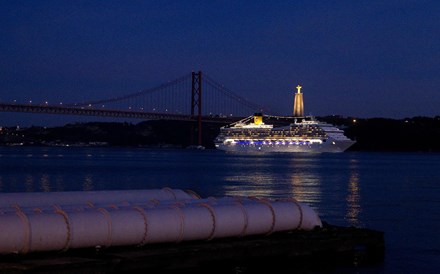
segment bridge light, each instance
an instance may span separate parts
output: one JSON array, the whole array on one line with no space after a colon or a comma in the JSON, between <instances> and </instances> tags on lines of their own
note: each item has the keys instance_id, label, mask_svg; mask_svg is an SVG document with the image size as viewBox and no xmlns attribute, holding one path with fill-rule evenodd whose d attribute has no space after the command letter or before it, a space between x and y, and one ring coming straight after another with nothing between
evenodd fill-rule
<instances>
[{"instance_id":1,"label":"bridge light","mask_svg":"<svg viewBox=\"0 0 440 274\"><path fill-rule=\"evenodd\" d=\"M61 102L58 104L62 105L64 103Z\"/></svg>"},{"instance_id":2,"label":"bridge light","mask_svg":"<svg viewBox=\"0 0 440 274\"><path fill-rule=\"evenodd\" d=\"M92 104L89 104L88 107L92 107Z\"/></svg>"}]
</instances>

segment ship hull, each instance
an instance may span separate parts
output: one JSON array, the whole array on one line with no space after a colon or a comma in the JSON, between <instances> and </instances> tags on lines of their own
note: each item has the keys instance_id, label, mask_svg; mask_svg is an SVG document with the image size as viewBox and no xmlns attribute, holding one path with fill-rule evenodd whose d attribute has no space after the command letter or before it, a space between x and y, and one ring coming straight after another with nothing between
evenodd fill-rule
<instances>
[{"instance_id":1,"label":"ship hull","mask_svg":"<svg viewBox=\"0 0 440 274\"><path fill-rule=\"evenodd\" d=\"M349 140L338 141L334 140L325 140L327 141L320 144L298 145L265 145L245 144L241 145L237 144L232 144L216 143L215 145L217 149L232 152L274 152L299 153L303 152L312 153L335 153L342 152L346 150L356 142Z\"/></svg>"}]
</instances>

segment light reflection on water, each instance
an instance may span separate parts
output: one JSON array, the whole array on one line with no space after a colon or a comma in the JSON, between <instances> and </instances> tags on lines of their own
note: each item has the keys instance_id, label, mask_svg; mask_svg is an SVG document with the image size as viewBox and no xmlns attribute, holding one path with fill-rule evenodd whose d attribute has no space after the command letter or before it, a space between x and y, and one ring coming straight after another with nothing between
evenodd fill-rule
<instances>
[{"instance_id":1,"label":"light reflection on water","mask_svg":"<svg viewBox=\"0 0 440 274\"><path fill-rule=\"evenodd\" d=\"M290 179L288 183L290 187L291 191L291 196L300 201L309 204L319 204L321 201L322 190L321 189L321 177L319 173L313 171L316 167L318 159L314 158L308 158L304 159L299 157L292 157L289 164L290 175Z\"/></svg>"},{"instance_id":2,"label":"light reflection on water","mask_svg":"<svg viewBox=\"0 0 440 274\"><path fill-rule=\"evenodd\" d=\"M50 192L51 190L51 185L50 178L48 174L42 174L41 178L40 179L40 190L43 192Z\"/></svg>"},{"instance_id":3,"label":"light reflection on water","mask_svg":"<svg viewBox=\"0 0 440 274\"><path fill-rule=\"evenodd\" d=\"M348 194L346 199L347 203L347 209L346 218L350 225L358 227L363 226L363 223L359 219L359 215L362 210L360 203L361 199L360 190L360 186L359 182L360 180L358 170L357 160L351 158L350 163L350 169L351 173L350 175L350 179L348 183Z\"/></svg>"},{"instance_id":4,"label":"light reflection on water","mask_svg":"<svg viewBox=\"0 0 440 274\"><path fill-rule=\"evenodd\" d=\"M321 191L321 181L319 177L313 176L305 172L304 174L293 174L291 177L291 195L298 200L305 203L314 204L320 203L322 194Z\"/></svg>"},{"instance_id":5,"label":"light reflection on water","mask_svg":"<svg viewBox=\"0 0 440 274\"><path fill-rule=\"evenodd\" d=\"M235 184L233 185L229 184L224 186L225 195L230 196L251 196L270 197L274 195L274 189L270 187L273 183L273 177L263 173L259 172L252 172L252 174L240 175L233 175L224 177L224 181L232 183L240 183L240 185Z\"/></svg>"},{"instance_id":6,"label":"light reflection on water","mask_svg":"<svg viewBox=\"0 0 440 274\"><path fill-rule=\"evenodd\" d=\"M34 185L33 187L34 182L34 179L32 175L27 175L25 180L26 192L33 192L34 190Z\"/></svg>"},{"instance_id":7,"label":"light reflection on water","mask_svg":"<svg viewBox=\"0 0 440 274\"><path fill-rule=\"evenodd\" d=\"M92 191L94 189L93 180L93 176L91 174L87 174L84 178L82 190L85 191Z\"/></svg>"},{"instance_id":8,"label":"light reflection on water","mask_svg":"<svg viewBox=\"0 0 440 274\"><path fill-rule=\"evenodd\" d=\"M276 158L264 157L260 159L252 159L252 167L244 170L236 171L222 178L222 180L229 183L223 185L225 195L259 196L272 198L285 197L293 197L299 201L309 205L320 213L324 218L340 216L340 224L346 224L354 226L362 226L363 224L360 220L360 215L362 211L361 203L361 194L359 168L359 164L357 159L344 156L335 163L328 158L320 155L302 156L296 157L286 157ZM340 212L345 212L345 215L340 215ZM339 203L342 199L346 203ZM239 165L244 165L240 161Z\"/></svg>"}]
</instances>

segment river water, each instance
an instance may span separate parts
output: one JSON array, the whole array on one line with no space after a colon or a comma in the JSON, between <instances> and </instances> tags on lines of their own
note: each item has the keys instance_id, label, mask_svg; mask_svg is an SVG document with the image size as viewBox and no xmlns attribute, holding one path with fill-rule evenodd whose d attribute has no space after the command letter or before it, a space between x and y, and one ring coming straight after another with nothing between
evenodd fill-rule
<instances>
[{"instance_id":1,"label":"river water","mask_svg":"<svg viewBox=\"0 0 440 274\"><path fill-rule=\"evenodd\" d=\"M0 147L0 192L36 192L141 189L169 187L193 190L203 197L231 195L243 195L275 198L282 197L292 197L313 207L324 221L335 225L365 227L385 232L386 252L383 264L371 266L353 266L331 272L356 273L438 273L440 266L440 154L410 153L368 153L350 152L331 154L233 154L215 150L195 150L126 148L32 147Z\"/></svg>"}]
</instances>

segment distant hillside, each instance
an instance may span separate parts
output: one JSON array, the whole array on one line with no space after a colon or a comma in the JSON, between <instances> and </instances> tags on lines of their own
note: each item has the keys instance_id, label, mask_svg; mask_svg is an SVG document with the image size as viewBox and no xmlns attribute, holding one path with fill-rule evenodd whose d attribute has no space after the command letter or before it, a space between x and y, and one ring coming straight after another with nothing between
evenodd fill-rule
<instances>
[{"instance_id":1,"label":"distant hillside","mask_svg":"<svg viewBox=\"0 0 440 274\"><path fill-rule=\"evenodd\" d=\"M9 145L14 144L35 145L96 145L119 146L160 146L187 147L197 141L197 126L195 122L150 120L136 124L124 123L111 123L97 122L70 124L60 127L31 127L22 129L10 128L3 128L0 132L0 144ZM204 123L202 133L203 145L208 148L214 148L213 140L218 133L219 129L222 125L218 123Z\"/></svg>"},{"instance_id":2,"label":"distant hillside","mask_svg":"<svg viewBox=\"0 0 440 274\"><path fill-rule=\"evenodd\" d=\"M425 117L416 117L399 120L380 118L362 119L346 118L338 116L328 116L319 118L322 120L334 124L344 129L346 136L356 141L356 144L352 146L349 150L356 151L421 151L428 152L435 151L440 152L440 115L433 118Z\"/></svg>"},{"instance_id":3,"label":"distant hillside","mask_svg":"<svg viewBox=\"0 0 440 274\"><path fill-rule=\"evenodd\" d=\"M124 123L105 123L99 122L70 124L60 127L31 127L22 129L12 128L0 128L0 145L14 145L18 144L31 145L94 145L117 146L135 146L186 147L197 142L197 126L195 122L151 120L136 124ZM440 115L433 118L425 117L416 117L399 120L380 118L365 119L337 116L324 116L317 119L336 125L345 131L347 136L357 142L348 150L355 151L409 151L440 152ZM207 148L214 148L213 140L217 135L222 124L216 123L203 123L202 135L203 145Z\"/></svg>"}]
</instances>

